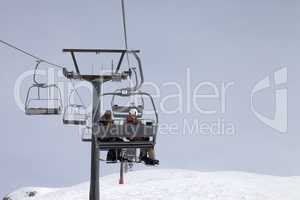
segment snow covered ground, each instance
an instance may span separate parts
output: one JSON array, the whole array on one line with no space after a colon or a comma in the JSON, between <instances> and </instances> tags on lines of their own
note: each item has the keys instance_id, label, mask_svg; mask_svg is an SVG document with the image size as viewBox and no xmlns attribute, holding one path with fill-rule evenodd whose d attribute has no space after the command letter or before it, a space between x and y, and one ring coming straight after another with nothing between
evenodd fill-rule
<instances>
[{"instance_id":1,"label":"snow covered ground","mask_svg":"<svg viewBox=\"0 0 300 200\"><path fill-rule=\"evenodd\" d=\"M103 200L194 200L300 200L300 177L278 177L238 172L202 172L182 170L165 169L163 170L147 170L131 172L126 175L126 184L122 185L118 185L118 174L108 176L100 178L100 199ZM54 188L56 189L28 187L18 190L8 195L8 199L15 200L88 200L88 195L89 183L88 182L65 188Z\"/></svg>"}]
</instances>

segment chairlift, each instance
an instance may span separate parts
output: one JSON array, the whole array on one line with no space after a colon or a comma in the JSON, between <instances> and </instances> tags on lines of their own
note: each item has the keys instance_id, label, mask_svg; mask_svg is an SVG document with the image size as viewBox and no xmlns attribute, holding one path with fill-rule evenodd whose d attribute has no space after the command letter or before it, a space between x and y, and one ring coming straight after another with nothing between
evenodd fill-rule
<instances>
[{"instance_id":1,"label":"chairlift","mask_svg":"<svg viewBox=\"0 0 300 200\"><path fill-rule=\"evenodd\" d=\"M56 84L51 84L41 83L36 80L37 70L39 65L42 61L38 60L36 65L35 68L33 78L33 84L28 90L25 103L25 114L28 115L57 115L61 114L62 110L62 103L61 92L59 88ZM45 96L43 95L48 94Z\"/></svg>"},{"instance_id":2,"label":"chairlift","mask_svg":"<svg viewBox=\"0 0 300 200\"><path fill-rule=\"evenodd\" d=\"M70 93L69 98L68 104L65 109L63 117L63 124L68 125L86 125L88 116L86 107L84 105L76 89L74 87L74 90ZM75 92L79 98L81 102L81 104L79 104L71 103L71 100L72 94Z\"/></svg>"},{"instance_id":3,"label":"chairlift","mask_svg":"<svg viewBox=\"0 0 300 200\"><path fill-rule=\"evenodd\" d=\"M111 104L113 116L114 117L112 125L105 127L104 125L104 131L99 131L98 135L99 139L99 147L101 150L116 149L137 149L154 148L156 141L157 130L158 124L158 116L156 108L152 97L150 94L143 92L130 92L127 94L120 92L114 92L112 93L105 93L104 96L111 95L112 97ZM143 119L144 100L142 100L142 104L136 106L132 105L127 106L119 105L115 103L115 96L123 97L138 96L142 99L143 95L149 98L152 104L152 107L155 115L154 119ZM135 109L137 112L136 116L138 119L139 124L128 124L126 121L128 114L131 109ZM118 140L114 140L113 138L121 138L122 141Z\"/></svg>"}]
</instances>

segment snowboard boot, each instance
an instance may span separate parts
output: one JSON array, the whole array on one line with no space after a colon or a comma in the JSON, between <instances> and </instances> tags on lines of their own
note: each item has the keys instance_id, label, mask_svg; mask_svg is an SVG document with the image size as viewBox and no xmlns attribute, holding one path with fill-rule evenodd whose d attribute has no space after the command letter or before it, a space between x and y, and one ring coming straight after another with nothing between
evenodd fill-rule
<instances>
[{"instance_id":1,"label":"snowboard boot","mask_svg":"<svg viewBox=\"0 0 300 200\"><path fill-rule=\"evenodd\" d=\"M150 157L143 156L142 158L141 156L141 161L142 161L147 165L153 166L158 165L159 165L159 160L148 158Z\"/></svg>"}]
</instances>

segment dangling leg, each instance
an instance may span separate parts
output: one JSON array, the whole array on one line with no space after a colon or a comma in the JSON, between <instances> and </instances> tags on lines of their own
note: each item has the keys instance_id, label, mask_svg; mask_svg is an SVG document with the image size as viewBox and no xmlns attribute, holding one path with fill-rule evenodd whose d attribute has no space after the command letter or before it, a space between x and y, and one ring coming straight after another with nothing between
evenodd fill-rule
<instances>
[{"instance_id":1,"label":"dangling leg","mask_svg":"<svg viewBox=\"0 0 300 200\"><path fill-rule=\"evenodd\" d=\"M108 150L106 161L109 162L117 162L117 155L118 151L117 153L116 149L109 149L109 152Z\"/></svg>"},{"instance_id":2,"label":"dangling leg","mask_svg":"<svg viewBox=\"0 0 300 200\"><path fill-rule=\"evenodd\" d=\"M119 161L117 160L121 160L120 159L121 150L119 149L109 149L108 153L107 154L107 162L114 162L112 163ZM120 138L114 138L112 139L107 140L113 142L120 141L124 141Z\"/></svg>"},{"instance_id":3,"label":"dangling leg","mask_svg":"<svg viewBox=\"0 0 300 200\"><path fill-rule=\"evenodd\" d=\"M151 148L147 149L147 150L149 158L149 160L150 158L153 165L158 165L159 164L159 160L156 159L155 152L154 148Z\"/></svg>"},{"instance_id":4,"label":"dangling leg","mask_svg":"<svg viewBox=\"0 0 300 200\"><path fill-rule=\"evenodd\" d=\"M144 160L142 159L147 157L147 153L146 149L140 149L140 155L139 156L140 160Z\"/></svg>"},{"instance_id":5,"label":"dangling leg","mask_svg":"<svg viewBox=\"0 0 300 200\"><path fill-rule=\"evenodd\" d=\"M146 149L141 149L140 160L144 162L147 165L157 165L159 164L159 160L156 160L155 157L155 153L154 148L150 148Z\"/></svg>"},{"instance_id":6,"label":"dangling leg","mask_svg":"<svg viewBox=\"0 0 300 200\"><path fill-rule=\"evenodd\" d=\"M151 148L147 149L148 154L150 159L156 160L155 159L155 153L154 148Z\"/></svg>"}]
</instances>

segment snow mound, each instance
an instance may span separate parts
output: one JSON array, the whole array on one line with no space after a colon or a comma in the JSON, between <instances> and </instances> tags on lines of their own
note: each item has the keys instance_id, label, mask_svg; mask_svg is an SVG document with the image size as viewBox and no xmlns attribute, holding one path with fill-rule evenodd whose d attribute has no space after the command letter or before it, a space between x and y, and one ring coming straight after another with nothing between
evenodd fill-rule
<instances>
[{"instance_id":1,"label":"snow mound","mask_svg":"<svg viewBox=\"0 0 300 200\"><path fill-rule=\"evenodd\" d=\"M103 200L191 200L300 200L300 177L278 177L238 172L202 172L182 170L166 169L162 170L147 170L131 172L125 175L125 185L118 185L118 174L106 176L100 178L100 199ZM39 188L29 187L18 190L8 195L6 199L15 200L88 200L89 182L70 187L50 189L51 188Z\"/></svg>"}]
</instances>

